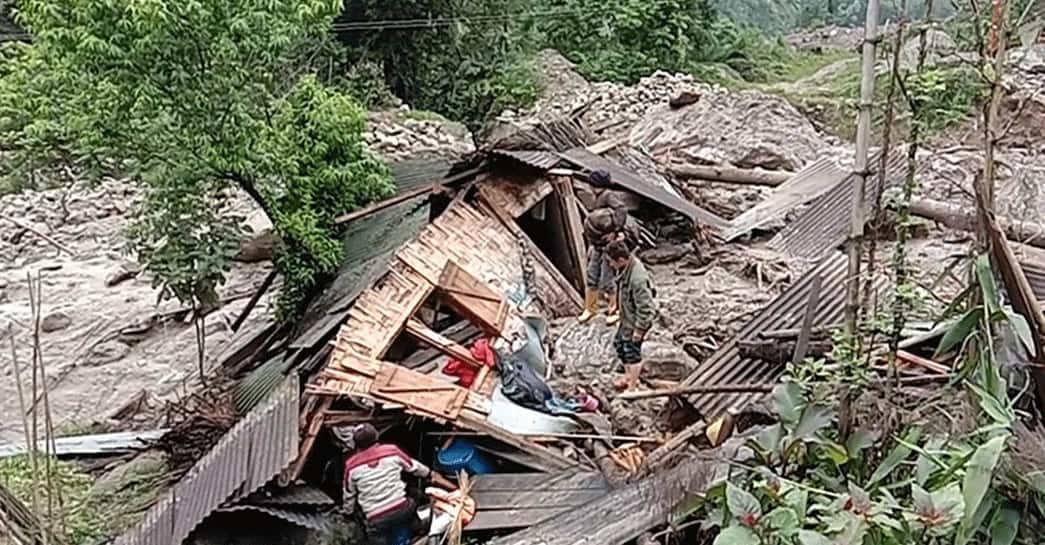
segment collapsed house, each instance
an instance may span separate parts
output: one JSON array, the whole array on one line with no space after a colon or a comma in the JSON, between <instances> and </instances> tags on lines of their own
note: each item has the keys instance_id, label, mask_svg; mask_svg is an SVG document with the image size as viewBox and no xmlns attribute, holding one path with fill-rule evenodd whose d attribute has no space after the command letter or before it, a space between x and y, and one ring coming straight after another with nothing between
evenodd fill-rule
<instances>
[{"instance_id":1,"label":"collapsed house","mask_svg":"<svg viewBox=\"0 0 1045 545\"><path fill-rule=\"evenodd\" d=\"M763 203L729 222L696 205L664 178L643 154L614 142L601 142L576 122L561 120L514 133L464 161L452 165L443 158L422 158L393 165L398 194L342 217L346 254L342 269L293 326L269 325L243 335L222 356L221 367L238 378L233 400L242 418L145 513L140 522L115 541L121 544L179 545L186 541L247 541L271 533L272 524L297 527L299 532L329 532L351 425L369 421L420 459L449 470L480 467L471 492L480 510L465 530L489 536L515 532L497 543L573 543L579 535L598 535L604 543L625 543L668 519L675 504L706 489L722 472L696 460L672 466L677 454L693 448L691 441L715 428L712 445L729 435L735 415L765 400L789 362L830 350L828 332L841 324L848 263L838 250L847 238L853 177L830 160L817 161L785 180ZM681 399L697 414L646 454L628 438L616 437L603 416L549 387L548 322L579 313L585 280L581 223L593 200L584 174L596 169L608 170L617 184L642 197L658 236L739 238L809 203L768 245L807 264L802 274L674 385L651 393ZM950 369L926 357L924 335L902 347L901 371L908 379L939 381ZM891 156L870 179L869 201L907 176L903 155ZM655 501L657 508L635 517L632 506ZM1039 269L1027 269L1033 285L1041 285Z\"/></svg>"}]
</instances>

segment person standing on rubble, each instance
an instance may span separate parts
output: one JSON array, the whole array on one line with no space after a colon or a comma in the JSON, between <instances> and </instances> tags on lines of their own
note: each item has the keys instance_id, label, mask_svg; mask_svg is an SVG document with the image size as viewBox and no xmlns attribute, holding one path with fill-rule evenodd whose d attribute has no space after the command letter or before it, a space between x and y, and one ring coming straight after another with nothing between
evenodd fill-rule
<instances>
[{"instance_id":1,"label":"person standing on rubble","mask_svg":"<svg viewBox=\"0 0 1045 545\"><path fill-rule=\"evenodd\" d=\"M611 267L617 274L616 280L620 306L620 323L614 338L614 345L618 358L624 366L625 374L615 381L615 387L622 390L634 389L638 386L643 368L641 349L646 336L657 316L655 293L651 278L644 264L634 255L623 241L614 241L607 246L606 251Z\"/></svg>"},{"instance_id":2,"label":"person standing on rubble","mask_svg":"<svg viewBox=\"0 0 1045 545\"><path fill-rule=\"evenodd\" d=\"M397 533L405 531L417 532L423 530L421 521L417 514L417 503L406 495L406 484L402 478L402 473L406 472L423 479L429 479L435 484L449 490L456 490L456 485L408 455L395 445L378 443L378 431L372 424L363 424L356 428L353 434L356 453L348 458L345 465L343 507L346 513L353 514L357 503L365 515L368 539L374 545L392 545L393 538Z\"/></svg>"},{"instance_id":3,"label":"person standing on rubble","mask_svg":"<svg viewBox=\"0 0 1045 545\"><path fill-rule=\"evenodd\" d=\"M596 207L587 215L584 224L584 235L588 248L588 259L586 271L587 289L585 295L585 308L577 320L581 323L586 323L597 314L600 299L605 296L607 300L607 323L611 325L619 321L617 293L613 273L605 254L606 245L614 241L624 241L633 246L637 245L639 238L638 226L628 213L633 207L630 193L610 188L610 176L608 172L596 170L589 175L589 183L599 192L595 203Z\"/></svg>"}]
</instances>

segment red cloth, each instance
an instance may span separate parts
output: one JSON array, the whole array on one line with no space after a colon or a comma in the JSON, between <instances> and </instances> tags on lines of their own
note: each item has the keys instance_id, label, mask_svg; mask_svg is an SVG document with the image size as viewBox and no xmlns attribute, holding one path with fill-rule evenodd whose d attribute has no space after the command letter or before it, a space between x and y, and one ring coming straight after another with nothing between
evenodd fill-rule
<instances>
[{"instance_id":1,"label":"red cloth","mask_svg":"<svg viewBox=\"0 0 1045 545\"><path fill-rule=\"evenodd\" d=\"M458 377L458 385L466 388L470 388L474 381L478 373L478 369L467 363L459 360L455 358L451 358L442 371L444 375ZM493 368L496 364L496 358L495 353L491 347L489 339L483 338L474 342L470 348L471 355L477 360L481 362L488 367Z\"/></svg>"}]
</instances>

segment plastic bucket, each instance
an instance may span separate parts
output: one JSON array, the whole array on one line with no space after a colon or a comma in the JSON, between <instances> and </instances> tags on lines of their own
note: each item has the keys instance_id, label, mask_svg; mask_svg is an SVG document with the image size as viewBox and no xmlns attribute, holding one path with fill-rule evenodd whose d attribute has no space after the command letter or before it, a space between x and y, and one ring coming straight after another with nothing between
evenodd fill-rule
<instances>
[{"instance_id":1,"label":"plastic bucket","mask_svg":"<svg viewBox=\"0 0 1045 545\"><path fill-rule=\"evenodd\" d=\"M448 447L439 451L436 457L437 462L441 472L449 476L456 475L460 470L464 470L470 475L495 473L495 467L485 456L476 449L472 442L462 439L454 439Z\"/></svg>"}]
</instances>

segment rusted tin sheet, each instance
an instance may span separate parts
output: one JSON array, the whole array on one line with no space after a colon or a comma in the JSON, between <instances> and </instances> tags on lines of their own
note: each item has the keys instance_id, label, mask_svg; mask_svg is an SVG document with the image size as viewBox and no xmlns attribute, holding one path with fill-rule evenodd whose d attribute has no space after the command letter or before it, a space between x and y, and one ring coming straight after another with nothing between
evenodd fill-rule
<instances>
[{"instance_id":1,"label":"rusted tin sheet","mask_svg":"<svg viewBox=\"0 0 1045 545\"><path fill-rule=\"evenodd\" d=\"M562 153L564 158L575 165L590 170L604 170L610 173L614 183L639 195L685 215L695 221L718 229L722 229L728 226L728 222L715 214L700 207L680 196L644 179L634 172L613 160L602 157L591 152L584 148L575 148Z\"/></svg>"},{"instance_id":2,"label":"rusted tin sheet","mask_svg":"<svg viewBox=\"0 0 1045 545\"><path fill-rule=\"evenodd\" d=\"M851 226L853 190L858 181L857 175L851 174L812 202L804 212L771 240L769 246L797 258L808 259L819 259L843 245L848 237ZM886 167L885 188L892 187L903 183L907 172L906 157L899 150L890 154ZM866 187L866 201L869 209L883 189L878 171L879 165L879 155L875 152L868 161L870 172Z\"/></svg>"},{"instance_id":3,"label":"rusted tin sheet","mask_svg":"<svg viewBox=\"0 0 1045 545\"><path fill-rule=\"evenodd\" d=\"M174 487L167 495L149 509L137 525L114 541L114 545L180 545L202 521L235 494L251 492L258 489L280 473L298 454L298 434L299 386L297 373L291 373L278 390L235 425Z\"/></svg>"},{"instance_id":4,"label":"rusted tin sheet","mask_svg":"<svg viewBox=\"0 0 1045 545\"><path fill-rule=\"evenodd\" d=\"M683 385L702 385L766 383L778 380L784 371L785 363L774 364L764 361L741 357L738 348L738 342L756 337L760 332L796 328L801 326L813 280L817 276L821 276L821 291L813 321L813 327L829 326L843 321L845 291L845 278L847 274L847 258L840 253L836 252L827 257L787 289L766 307L730 340L683 381ZM730 408L738 409L766 398L766 393L739 393L735 394L704 394L691 396L690 400L706 419L715 419Z\"/></svg>"}]
</instances>

